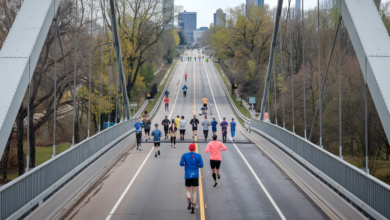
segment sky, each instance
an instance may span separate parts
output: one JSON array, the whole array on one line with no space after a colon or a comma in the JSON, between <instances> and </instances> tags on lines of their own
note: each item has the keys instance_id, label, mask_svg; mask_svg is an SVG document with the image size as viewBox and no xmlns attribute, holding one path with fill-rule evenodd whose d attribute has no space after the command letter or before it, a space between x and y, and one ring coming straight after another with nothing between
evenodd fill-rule
<instances>
[{"instance_id":1,"label":"sky","mask_svg":"<svg viewBox=\"0 0 390 220\"><path fill-rule=\"evenodd\" d=\"M230 7L230 8L241 5L246 3L246 0L174 0L175 5L180 5L184 7L183 10L186 10L188 12L197 12L197 28L204 27L210 27L210 23L213 23L213 15L219 7L220 8L225 11L226 8ZM317 0L304 0L304 8L314 8L317 4ZM268 4L272 8L277 6L277 0L264 0L265 4ZM284 6L288 6L288 0L284 0ZM295 5L295 0L292 0L290 4Z\"/></svg>"}]
</instances>

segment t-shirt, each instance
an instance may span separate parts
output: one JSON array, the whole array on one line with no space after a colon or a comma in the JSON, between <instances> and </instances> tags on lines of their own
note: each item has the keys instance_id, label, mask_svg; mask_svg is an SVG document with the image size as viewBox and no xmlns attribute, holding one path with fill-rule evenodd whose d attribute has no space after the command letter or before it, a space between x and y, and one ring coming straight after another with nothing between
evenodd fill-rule
<instances>
[{"instance_id":1,"label":"t-shirt","mask_svg":"<svg viewBox=\"0 0 390 220\"><path fill-rule=\"evenodd\" d=\"M214 130L218 129L217 128L217 124L219 123L215 120L211 122L212 128Z\"/></svg>"},{"instance_id":2,"label":"t-shirt","mask_svg":"<svg viewBox=\"0 0 390 220\"><path fill-rule=\"evenodd\" d=\"M180 120L180 130L185 130L186 122L184 119L182 120Z\"/></svg>"},{"instance_id":3,"label":"t-shirt","mask_svg":"<svg viewBox=\"0 0 390 220\"><path fill-rule=\"evenodd\" d=\"M136 132L142 132L142 127L143 123L141 122L136 122L134 125L134 126L136 130Z\"/></svg>"},{"instance_id":4,"label":"t-shirt","mask_svg":"<svg viewBox=\"0 0 390 220\"><path fill-rule=\"evenodd\" d=\"M202 122L203 130L209 130L210 122L206 119Z\"/></svg>"},{"instance_id":5,"label":"t-shirt","mask_svg":"<svg viewBox=\"0 0 390 220\"><path fill-rule=\"evenodd\" d=\"M183 76L187 77L189 75L186 74Z\"/></svg>"},{"instance_id":6,"label":"t-shirt","mask_svg":"<svg viewBox=\"0 0 390 220\"><path fill-rule=\"evenodd\" d=\"M143 122L144 129L150 129L151 123L151 121L149 120L144 119Z\"/></svg>"},{"instance_id":7,"label":"t-shirt","mask_svg":"<svg viewBox=\"0 0 390 220\"><path fill-rule=\"evenodd\" d=\"M166 90L165 93L165 95L169 95L169 91Z\"/></svg>"},{"instance_id":8,"label":"t-shirt","mask_svg":"<svg viewBox=\"0 0 390 220\"><path fill-rule=\"evenodd\" d=\"M205 150L205 154L206 153L210 152L210 160L215 160L222 161L221 152L222 151L226 151L227 149L225 145L221 142L214 140L216 141L213 141L209 142Z\"/></svg>"},{"instance_id":9,"label":"t-shirt","mask_svg":"<svg viewBox=\"0 0 390 220\"><path fill-rule=\"evenodd\" d=\"M164 100L164 101L167 105L169 102L169 98L167 96Z\"/></svg>"},{"instance_id":10,"label":"t-shirt","mask_svg":"<svg viewBox=\"0 0 390 220\"><path fill-rule=\"evenodd\" d=\"M191 124L193 128L197 128L198 124L199 124L199 120L197 118L193 119L195 118L191 119L190 124Z\"/></svg>"},{"instance_id":11,"label":"t-shirt","mask_svg":"<svg viewBox=\"0 0 390 220\"><path fill-rule=\"evenodd\" d=\"M153 141L156 142L160 142L160 138L162 137L162 132L158 129L156 129L152 131L151 136L154 136Z\"/></svg>"},{"instance_id":12,"label":"t-shirt","mask_svg":"<svg viewBox=\"0 0 390 220\"><path fill-rule=\"evenodd\" d=\"M176 124L176 127L179 128L180 126L180 121L181 119L180 118L176 118L175 120Z\"/></svg>"},{"instance_id":13,"label":"t-shirt","mask_svg":"<svg viewBox=\"0 0 390 220\"><path fill-rule=\"evenodd\" d=\"M236 126L236 122L232 121L231 123L230 121L231 130L235 130Z\"/></svg>"},{"instance_id":14,"label":"t-shirt","mask_svg":"<svg viewBox=\"0 0 390 220\"><path fill-rule=\"evenodd\" d=\"M222 133L226 133L227 132L228 122L224 121L222 121L220 125L221 127L222 125Z\"/></svg>"},{"instance_id":15,"label":"t-shirt","mask_svg":"<svg viewBox=\"0 0 390 220\"><path fill-rule=\"evenodd\" d=\"M203 166L203 161L201 155L193 152L190 152L183 154L181 158L180 165L185 167L185 179L188 179L199 178L199 168L202 168Z\"/></svg>"},{"instance_id":16,"label":"t-shirt","mask_svg":"<svg viewBox=\"0 0 390 220\"><path fill-rule=\"evenodd\" d=\"M186 84L182 89L185 93L186 92L188 88L187 88Z\"/></svg>"},{"instance_id":17,"label":"t-shirt","mask_svg":"<svg viewBox=\"0 0 390 220\"><path fill-rule=\"evenodd\" d=\"M203 103L206 104L207 104L208 99L207 98L203 98Z\"/></svg>"}]
</instances>

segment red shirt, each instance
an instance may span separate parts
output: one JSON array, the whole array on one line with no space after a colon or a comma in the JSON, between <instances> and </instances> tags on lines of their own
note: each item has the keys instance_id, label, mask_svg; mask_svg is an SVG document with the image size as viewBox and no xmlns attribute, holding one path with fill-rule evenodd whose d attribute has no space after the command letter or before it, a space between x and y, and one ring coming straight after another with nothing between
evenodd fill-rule
<instances>
[{"instance_id":1,"label":"red shirt","mask_svg":"<svg viewBox=\"0 0 390 220\"><path fill-rule=\"evenodd\" d=\"M187 77L189 75L186 74L183 76Z\"/></svg>"},{"instance_id":2,"label":"red shirt","mask_svg":"<svg viewBox=\"0 0 390 220\"><path fill-rule=\"evenodd\" d=\"M164 101L167 105L169 102L169 98L167 96L164 100Z\"/></svg>"},{"instance_id":3,"label":"red shirt","mask_svg":"<svg viewBox=\"0 0 390 220\"><path fill-rule=\"evenodd\" d=\"M210 160L215 160L222 161L221 152L221 151L225 151L227 150L226 146L222 143L218 141L213 141L209 142L206 148L205 153L211 152L210 153Z\"/></svg>"}]
</instances>

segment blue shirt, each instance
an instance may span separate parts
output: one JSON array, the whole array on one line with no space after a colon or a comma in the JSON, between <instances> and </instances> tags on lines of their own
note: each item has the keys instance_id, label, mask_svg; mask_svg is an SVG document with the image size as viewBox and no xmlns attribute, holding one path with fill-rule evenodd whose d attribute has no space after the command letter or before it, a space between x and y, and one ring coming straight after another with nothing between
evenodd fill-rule
<instances>
[{"instance_id":1,"label":"blue shirt","mask_svg":"<svg viewBox=\"0 0 390 220\"><path fill-rule=\"evenodd\" d=\"M162 132L158 129L156 129L152 131L151 136L155 136L154 137L153 141L156 142L160 142L160 137L162 137Z\"/></svg>"},{"instance_id":2,"label":"blue shirt","mask_svg":"<svg viewBox=\"0 0 390 220\"><path fill-rule=\"evenodd\" d=\"M185 166L185 179L199 178L199 169L197 168L203 168L203 161L201 155L193 152L189 152L182 155L180 163L180 166Z\"/></svg>"},{"instance_id":3,"label":"blue shirt","mask_svg":"<svg viewBox=\"0 0 390 220\"><path fill-rule=\"evenodd\" d=\"M165 91L165 95L168 96L169 95L169 91Z\"/></svg>"},{"instance_id":4,"label":"blue shirt","mask_svg":"<svg viewBox=\"0 0 390 220\"><path fill-rule=\"evenodd\" d=\"M231 130L235 130L236 124L236 122L232 121L231 123L230 121Z\"/></svg>"},{"instance_id":5,"label":"blue shirt","mask_svg":"<svg viewBox=\"0 0 390 220\"><path fill-rule=\"evenodd\" d=\"M142 127L143 123L141 122L136 122L134 125L135 129L136 127L136 132L142 132Z\"/></svg>"},{"instance_id":6,"label":"blue shirt","mask_svg":"<svg viewBox=\"0 0 390 220\"><path fill-rule=\"evenodd\" d=\"M218 123L216 120L215 120L211 122L212 128L213 129L215 129L216 131Z\"/></svg>"},{"instance_id":7,"label":"blue shirt","mask_svg":"<svg viewBox=\"0 0 390 220\"><path fill-rule=\"evenodd\" d=\"M186 85L181 89L184 91L186 91L188 89Z\"/></svg>"}]
</instances>

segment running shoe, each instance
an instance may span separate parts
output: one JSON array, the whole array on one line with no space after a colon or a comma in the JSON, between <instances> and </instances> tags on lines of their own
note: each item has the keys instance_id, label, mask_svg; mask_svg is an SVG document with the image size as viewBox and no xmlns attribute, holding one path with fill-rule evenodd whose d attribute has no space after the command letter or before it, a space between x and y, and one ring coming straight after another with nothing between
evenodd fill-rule
<instances>
[{"instance_id":1,"label":"running shoe","mask_svg":"<svg viewBox=\"0 0 390 220\"><path fill-rule=\"evenodd\" d=\"M190 210L191 209L191 205L192 205L191 201L187 201L188 205L187 209Z\"/></svg>"},{"instance_id":2,"label":"running shoe","mask_svg":"<svg viewBox=\"0 0 390 220\"><path fill-rule=\"evenodd\" d=\"M195 214L195 208L193 204L192 209L190 213L192 214Z\"/></svg>"},{"instance_id":3,"label":"running shoe","mask_svg":"<svg viewBox=\"0 0 390 220\"><path fill-rule=\"evenodd\" d=\"M138 145L136 149L137 149L138 152L139 148Z\"/></svg>"},{"instance_id":4,"label":"running shoe","mask_svg":"<svg viewBox=\"0 0 390 220\"><path fill-rule=\"evenodd\" d=\"M139 151L141 151L141 148L139 148Z\"/></svg>"},{"instance_id":5,"label":"running shoe","mask_svg":"<svg viewBox=\"0 0 390 220\"><path fill-rule=\"evenodd\" d=\"M155 153L155 157L157 158L157 153Z\"/></svg>"},{"instance_id":6,"label":"running shoe","mask_svg":"<svg viewBox=\"0 0 390 220\"><path fill-rule=\"evenodd\" d=\"M160 150L158 150L158 155L160 155Z\"/></svg>"},{"instance_id":7,"label":"running shoe","mask_svg":"<svg viewBox=\"0 0 390 220\"><path fill-rule=\"evenodd\" d=\"M173 146L171 143L171 148Z\"/></svg>"},{"instance_id":8,"label":"running shoe","mask_svg":"<svg viewBox=\"0 0 390 220\"><path fill-rule=\"evenodd\" d=\"M218 183L217 182L212 186L215 187L216 187Z\"/></svg>"}]
</instances>

